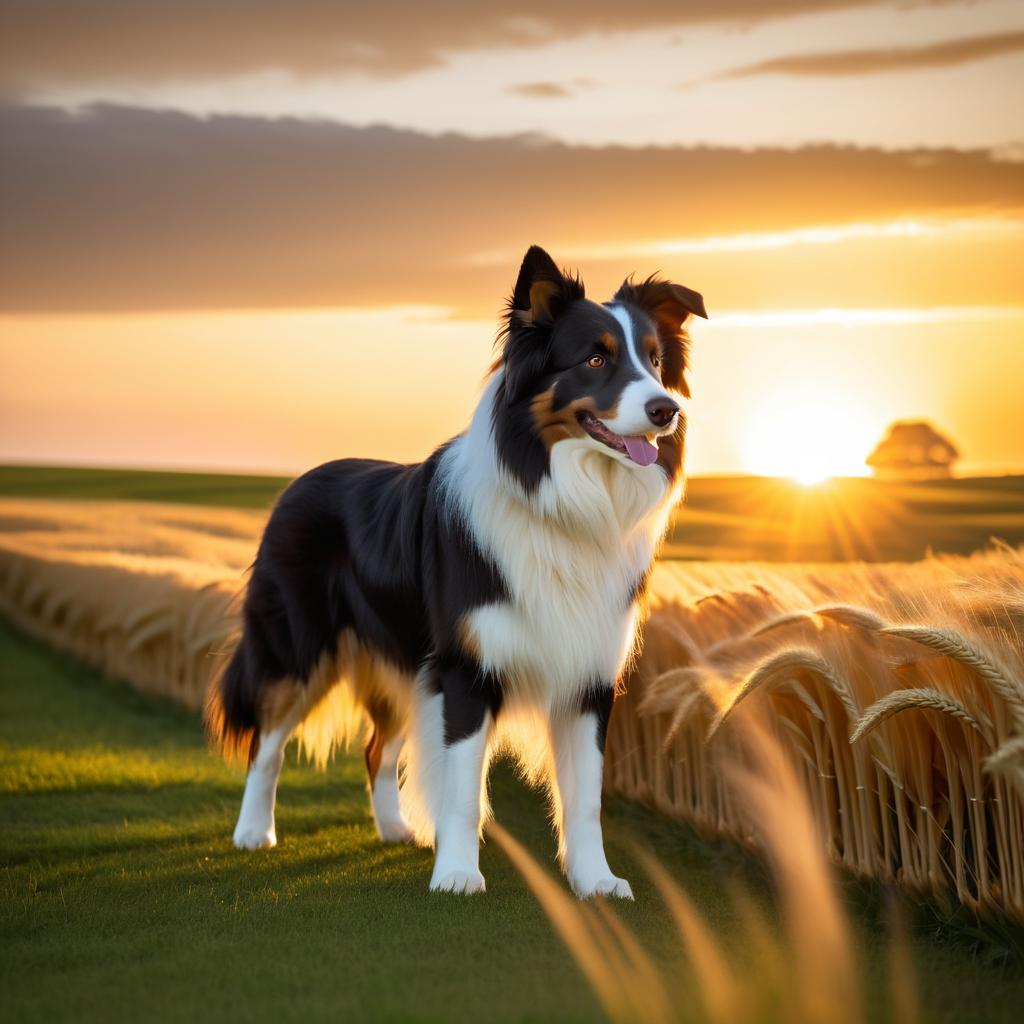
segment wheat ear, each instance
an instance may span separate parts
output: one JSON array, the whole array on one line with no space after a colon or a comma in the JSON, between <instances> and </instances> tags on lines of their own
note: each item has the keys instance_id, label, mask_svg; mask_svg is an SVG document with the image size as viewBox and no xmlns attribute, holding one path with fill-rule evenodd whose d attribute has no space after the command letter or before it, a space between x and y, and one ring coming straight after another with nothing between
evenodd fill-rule
<instances>
[{"instance_id":1,"label":"wheat ear","mask_svg":"<svg viewBox=\"0 0 1024 1024\"><path fill-rule=\"evenodd\" d=\"M979 648L954 631L942 628L907 625L886 627L881 633L918 643L950 658L969 668L988 683L995 692L1006 702L1017 725L1024 729L1024 689Z\"/></svg>"},{"instance_id":2,"label":"wheat ear","mask_svg":"<svg viewBox=\"0 0 1024 1024\"><path fill-rule=\"evenodd\" d=\"M856 720L860 713L849 687L831 664L812 651L805 649L785 650L763 661L746 677L725 706L721 708L709 727L708 740L712 737L735 707L754 690L779 675L793 675L805 671L818 677L830 687L839 699L851 720Z\"/></svg>"},{"instance_id":3,"label":"wheat ear","mask_svg":"<svg viewBox=\"0 0 1024 1024\"><path fill-rule=\"evenodd\" d=\"M895 691L883 697L871 705L858 720L849 740L854 744L889 718L906 710L936 710L965 722L984 737L984 732L979 722L964 706L952 698L934 689L918 688L909 688Z\"/></svg>"}]
</instances>

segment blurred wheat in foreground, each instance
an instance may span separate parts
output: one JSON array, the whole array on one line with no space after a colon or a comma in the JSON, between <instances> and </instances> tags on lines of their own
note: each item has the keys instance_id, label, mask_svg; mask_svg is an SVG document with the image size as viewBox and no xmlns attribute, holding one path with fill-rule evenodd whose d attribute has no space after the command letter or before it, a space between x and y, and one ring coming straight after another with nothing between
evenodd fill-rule
<instances>
[{"instance_id":1,"label":"blurred wheat in foreground","mask_svg":"<svg viewBox=\"0 0 1024 1024\"><path fill-rule=\"evenodd\" d=\"M734 766L722 781L744 812L771 864L782 914L782 927L775 928L753 902L737 892L735 899L746 939L739 955L717 937L683 891L651 855L636 847L633 851L670 912L683 956L678 966L663 966L645 950L608 903L599 898L588 904L573 899L506 830L493 824L489 831L531 886L612 1021L621 1022L709 1021L718 1024L741 1021L774 1020L820 1024L854 1024L865 1019L861 993L867 990L804 786L784 748L758 723L746 722L740 739L747 767ZM890 1005L904 1024L917 1020L916 985L898 926L891 947ZM661 964L668 945L659 950Z\"/></svg>"},{"instance_id":2,"label":"blurred wheat in foreground","mask_svg":"<svg viewBox=\"0 0 1024 1024\"><path fill-rule=\"evenodd\" d=\"M860 876L897 880L918 894L952 891L971 909L1024 919L1024 555L999 547L969 558L935 558L912 564L819 566L665 562L658 565L652 581L652 611L641 652L611 721L606 769L606 788L709 830L764 846L749 806L737 801L728 779L751 764L739 725L758 726L793 763L828 857ZM146 690L198 708L210 673L230 643L244 570L252 561L264 519L259 513L150 504L9 500L0 501L0 611L23 628Z\"/></svg>"}]
</instances>

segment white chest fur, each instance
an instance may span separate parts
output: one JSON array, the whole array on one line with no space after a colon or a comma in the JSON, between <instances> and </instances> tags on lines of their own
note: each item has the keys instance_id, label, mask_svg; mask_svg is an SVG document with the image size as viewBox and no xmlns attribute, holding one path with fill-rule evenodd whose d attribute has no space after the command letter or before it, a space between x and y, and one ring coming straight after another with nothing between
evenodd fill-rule
<instances>
[{"instance_id":1,"label":"white chest fur","mask_svg":"<svg viewBox=\"0 0 1024 1024\"><path fill-rule=\"evenodd\" d=\"M497 563L511 593L510 599L478 608L469 615L466 626L478 644L482 666L499 671L512 691L552 708L565 703L587 686L614 683L633 646L637 614L632 592L652 557L652 543L642 532L636 532L621 545L605 547L588 538L586 543L547 523L539 522L506 507L495 510L508 531L495 538L489 554Z\"/></svg>"},{"instance_id":2,"label":"white chest fur","mask_svg":"<svg viewBox=\"0 0 1024 1024\"><path fill-rule=\"evenodd\" d=\"M637 618L634 588L648 568L675 500L659 467L635 467L594 449L593 443L585 439L560 441L552 450L550 476L530 498L499 467L490 434L489 397L486 393L469 431L454 442L446 454L443 469L448 500L466 522L482 552L498 565L510 593L508 599L479 607L468 615L464 627L475 642L483 666L501 673L512 694L553 709L567 704L582 688L615 682L634 645Z\"/></svg>"}]
</instances>

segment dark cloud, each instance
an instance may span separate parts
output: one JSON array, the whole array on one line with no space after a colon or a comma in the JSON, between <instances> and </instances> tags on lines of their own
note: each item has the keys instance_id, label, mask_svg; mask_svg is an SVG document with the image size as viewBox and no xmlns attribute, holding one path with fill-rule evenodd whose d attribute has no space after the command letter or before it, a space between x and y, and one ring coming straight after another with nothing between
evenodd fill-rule
<instances>
[{"instance_id":1,"label":"dark cloud","mask_svg":"<svg viewBox=\"0 0 1024 1024\"><path fill-rule=\"evenodd\" d=\"M180 113L102 106L77 114L43 107L0 106L0 308L10 311L320 306L432 302L490 315L504 293L517 256L532 242L616 247L672 237L700 237L956 211L957 215L1024 209L1024 165L996 161L984 153L940 150L895 152L827 146L792 149L577 147L532 137L482 139L311 121L220 116L203 119ZM719 266L719 294L758 294L759 301L789 302L807 292L799 273L771 253L749 258L686 256L685 266ZM834 276L866 295L879 272L867 261L857 282L839 268ZM657 268L618 258L608 261L609 275ZM497 261L477 258L494 251L503 255ZM961 286L954 301L970 301Z\"/></svg>"},{"instance_id":2,"label":"dark cloud","mask_svg":"<svg viewBox=\"0 0 1024 1024\"><path fill-rule=\"evenodd\" d=\"M512 94L535 99L558 99L572 97L574 90L569 86L555 82L533 82L512 85L507 87L506 91Z\"/></svg>"},{"instance_id":3,"label":"dark cloud","mask_svg":"<svg viewBox=\"0 0 1024 1024\"><path fill-rule=\"evenodd\" d=\"M955 66L996 56L1024 51L1024 31L951 40L919 47L884 48L800 54L768 60L735 68L714 76L706 81L748 77L766 74L777 74L799 76L848 76L890 71Z\"/></svg>"},{"instance_id":4,"label":"dark cloud","mask_svg":"<svg viewBox=\"0 0 1024 1024\"><path fill-rule=\"evenodd\" d=\"M729 22L751 23L788 15L871 5L875 0L655 0L592 0L588 4L560 5L543 0L518 0L514 3L481 3L476 0L437 0L433 2L370 3L333 0L0 0L0 80L9 92L22 93L45 84L94 84L212 78L276 68L307 76L357 71L385 75L406 73L441 63L448 52L504 46L529 46L590 33ZM911 6L945 3L953 0L912 0Z\"/></svg>"}]
</instances>

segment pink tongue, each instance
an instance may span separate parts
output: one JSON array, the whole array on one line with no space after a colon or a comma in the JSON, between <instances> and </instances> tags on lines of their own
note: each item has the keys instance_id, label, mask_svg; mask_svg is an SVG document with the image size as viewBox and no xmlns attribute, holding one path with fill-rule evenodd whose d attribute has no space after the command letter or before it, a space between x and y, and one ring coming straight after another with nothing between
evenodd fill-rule
<instances>
[{"instance_id":1,"label":"pink tongue","mask_svg":"<svg viewBox=\"0 0 1024 1024\"><path fill-rule=\"evenodd\" d=\"M642 437L631 437L627 436L623 438L627 453L632 460L642 466L646 466L655 462L658 456L658 448Z\"/></svg>"}]
</instances>

